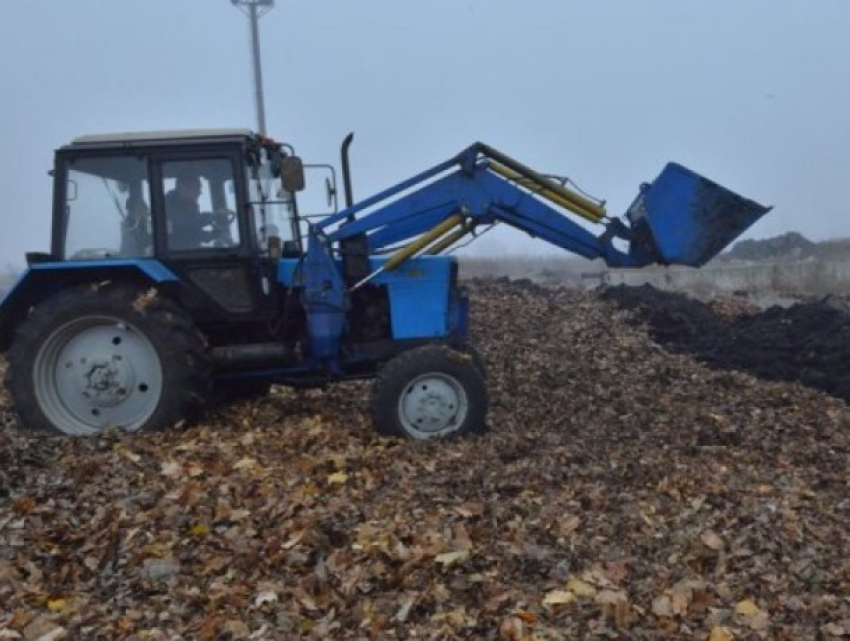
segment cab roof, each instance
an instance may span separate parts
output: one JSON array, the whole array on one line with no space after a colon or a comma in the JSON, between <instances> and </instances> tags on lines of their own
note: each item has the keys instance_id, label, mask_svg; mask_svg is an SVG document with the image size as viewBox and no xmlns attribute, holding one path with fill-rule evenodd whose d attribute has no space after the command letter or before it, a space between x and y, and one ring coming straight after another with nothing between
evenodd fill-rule
<instances>
[{"instance_id":1,"label":"cab roof","mask_svg":"<svg viewBox=\"0 0 850 641\"><path fill-rule=\"evenodd\" d=\"M156 144L199 143L243 142L247 139L253 138L255 134L249 129L223 128L221 129L196 129L114 133L85 135L75 138L63 148L98 147L129 147Z\"/></svg>"}]
</instances>

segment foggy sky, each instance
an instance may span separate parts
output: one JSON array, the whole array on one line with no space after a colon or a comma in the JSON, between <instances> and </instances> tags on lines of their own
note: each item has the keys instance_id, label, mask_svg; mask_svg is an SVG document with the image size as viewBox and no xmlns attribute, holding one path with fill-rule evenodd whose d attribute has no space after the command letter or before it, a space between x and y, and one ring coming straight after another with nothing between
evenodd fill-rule
<instances>
[{"instance_id":1,"label":"foggy sky","mask_svg":"<svg viewBox=\"0 0 850 641\"><path fill-rule=\"evenodd\" d=\"M260 22L268 133L293 144L305 161L338 163L338 145L350 130L357 135L352 150L355 197L364 198L449 157L479 139L541 171L570 176L586 190L606 200L610 214L623 214L642 182L654 179L667 161L677 161L750 198L776 207L747 234L756 239L795 230L814 240L849 236L844 173L850 166L849 2L845 0L444 0L279 0ZM80 134L155 129L256 126L247 19L227 0L3 0L0 36L0 176L5 228L0 237L0 264L23 264L23 251L49 248L50 201L52 151ZM511 229L478 239L475 253L558 252Z\"/></svg>"}]
</instances>

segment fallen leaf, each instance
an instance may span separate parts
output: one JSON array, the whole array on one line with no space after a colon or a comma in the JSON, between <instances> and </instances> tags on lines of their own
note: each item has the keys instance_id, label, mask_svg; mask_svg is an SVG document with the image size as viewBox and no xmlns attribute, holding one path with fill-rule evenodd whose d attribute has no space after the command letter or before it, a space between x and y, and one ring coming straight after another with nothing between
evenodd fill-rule
<instances>
[{"instance_id":1,"label":"fallen leaf","mask_svg":"<svg viewBox=\"0 0 850 641\"><path fill-rule=\"evenodd\" d=\"M565 605L575 601L576 595L572 592L565 590L553 590L546 594L543 600L543 605L548 606Z\"/></svg>"},{"instance_id":2,"label":"fallen leaf","mask_svg":"<svg viewBox=\"0 0 850 641\"><path fill-rule=\"evenodd\" d=\"M521 620L525 623L530 625L534 625L538 622L538 618L535 613L524 610L518 610L513 613L513 615Z\"/></svg>"},{"instance_id":3,"label":"fallen leaf","mask_svg":"<svg viewBox=\"0 0 850 641\"><path fill-rule=\"evenodd\" d=\"M396 612L394 616L395 620L401 623L405 623L412 607L415 603L415 599L411 598L407 598L403 603Z\"/></svg>"},{"instance_id":4,"label":"fallen leaf","mask_svg":"<svg viewBox=\"0 0 850 641\"><path fill-rule=\"evenodd\" d=\"M596 595L595 602L605 605L610 605L629 600L624 592L611 590L602 590Z\"/></svg>"},{"instance_id":5,"label":"fallen leaf","mask_svg":"<svg viewBox=\"0 0 850 641\"><path fill-rule=\"evenodd\" d=\"M728 628L721 626L715 626L711 631L709 636L708 641L733 641L734 637L730 630Z\"/></svg>"},{"instance_id":6,"label":"fallen leaf","mask_svg":"<svg viewBox=\"0 0 850 641\"><path fill-rule=\"evenodd\" d=\"M835 622L832 622L821 626L820 630L826 634L833 636L839 637L846 636L850 635L850 628L846 624L842 625Z\"/></svg>"},{"instance_id":7,"label":"fallen leaf","mask_svg":"<svg viewBox=\"0 0 850 641\"><path fill-rule=\"evenodd\" d=\"M464 549L440 554L435 557L436 562L446 568L451 567L452 565L461 563L469 557L469 550Z\"/></svg>"},{"instance_id":8,"label":"fallen leaf","mask_svg":"<svg viewBox=\"0 0 850 641\"><path fill-rule=\"evenodd\" d=\"M36 501L29 495L18 497L12 504L12 509L18 514L25 515L30 513L36 508Z\"/></svg>"},{"instance_id":9,"label":"fallen leaf","mask_svg":"<svg viewBox=\"0 0 850 641\"><path fill-rule=\"evenodd\" d=\"M770 626L770 619L768 613L763 610L748 618L747 621L749 628L757 632L766 631Z\"/></svg>"},{"instance_id":10,"label":"fallen leaf","mask_svg":"<svg viewBox=\"0 0 850 641\"><path fill-rule=\"evenodd\" d=\"M61 611L65 608L67 604L67 600L63 598L54 598L52 599L48 599L47 604L48 609L53 612L57 612Z\"/></svg>"},{"instance_id":11,"label":"fallen leaf","mask_svg":"<svg viewBox=\"0 0 850 641\"><path fill-rule=\"evenodd\" d=\"M116 446L117 453L134 463L139 463L141 460L141 456L130 450L120 446Z\"/></svg>"},{"instance_id":12,"label":"fallen leaf","mask_svg":"<svg viewBox=\"0 0 850 641\"><path fill-rule=\"evenodd\" d=\"M347 473L341 472L334 472L328 476L327 480L329 484L336 485L342 485L346 483L349 477Z\"/></svg>"},{"instance_id":13,"label":"fallen leaf","mask_svg":"<svg viewBox=\"0 0 850 641\"><path fill-rule=\"evenodd\" d=\"M247 638L250 634L250 630L244 622L240 620L228 620L224 626L224 632L232 639L240 639Z\"/></svg>"},{"instance_id":14,"label":"fallen leaf","mask_svg":"<svg viewBox=\"0 0 850 641\"><path fill-rule=\"evenodd\" d=\"M232 467L232 469L237 470L244 470L251 469L257 466L257 462L255 459L248 457L244 457L237 461Z\"/></svg>"},{"instance_id":15,"label":"fallen leaf","mask_svg":"<svg viewBox=\"0 0 850 641\"><path fill-rule=\"evenodd\" d=\"M757 614L761 611L759 607L751 600L743 600L737 604L735 611L738 615L748 616L752 616Z\"/></svg>"},{"instance_id":16,"label":"fallen leaf","mask_svg":"<svg viewBox=\"0 0 850 641\"><path fill-rule=\"evenodd\" d=\"M275 603L279 601L278 595L273 591L269 590L265 590L258 593L254 600L255 607L259 607L263 605L271 603Z\"/></svg>"},{"instance_id":17,"label":"fallen leaf","mask_svg":"<svg viewBox=\"0 0 850 641\"><path fill-rule=\"evenodd\" d=\"M725 546L723 541L719 535L712 531L706 531L701 534L700 539L709 549L716 551L722 550Z\"/></svg>"},{"instance_id":18,"label":"fallen leaf","mask_svg":"<svg viewBox=\"0 0 850 641\"><path fill-rule=\"evenodd\" d=\"M651 608L654 615L664 618L669 618L673 617L675 613L673 607L672 602L669 596L663 595L653 599Z\"/></svg>"},{"instance_id":19,"label":"fallen leaf","mask_svg":"<svg viewBox=\"0 0 850 641\"><path fill-rule=\"evenodd\" d=\"M579 597L588 598L594 597L598 591L592 585L578 578L570 578L567 582L566 589Z\"/></svg>"},{"instance_id":20,"label":"fallen leaf","mask_svg":"<svg viewBox=\"0 0 850 641\"><path fill-rule=\"evenodd\" d=\"M164 475L171 478L175 478L183 475L184 471L182 465L172 460L161 463L160 471Z\"/></svg>"},{"instance_id":21,"label":"fallen leaf","mask_svg":"<svg viewBox=\"0 0 850 641\"><path fill-rule=\"evenodd\" d=\"M577 531L581 524L581 518L576 515L570 515L561 520L558 524L559 529L562 536L569 536Z\"/></svg>"},{"instance_id":22,"label":"fallen leaf","mask_svg":"<svg viewBox=\"0 0 850 641\"><path fill-rule=\"evenodd\" d=\"M455 511L465 518L479 517L483 515L484 511L484 505L481 503L465 503L455 508Z\"/></svg>"}]
</instances>

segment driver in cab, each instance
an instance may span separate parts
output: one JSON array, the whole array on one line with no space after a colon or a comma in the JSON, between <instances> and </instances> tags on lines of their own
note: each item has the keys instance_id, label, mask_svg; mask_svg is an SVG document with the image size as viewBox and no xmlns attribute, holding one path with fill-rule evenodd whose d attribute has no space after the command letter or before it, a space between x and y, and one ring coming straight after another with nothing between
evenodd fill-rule
<instances>
[{"instance_id":1,"label":"driver in cab","mask_svg":"<svg viewBox=\"0 0 850 641\"><path fill-rule=\"evenodd\" d=\"M233 243L228 238L228 222L226 214L201 213L199 199L202 192L202 180L197 174L182 174L176 178L175 187L165 195L165 211L168 222L168 244L171 249L199 249L210 243L214 243L218 246L225 246Z\"/></svg>"}]
</instances>

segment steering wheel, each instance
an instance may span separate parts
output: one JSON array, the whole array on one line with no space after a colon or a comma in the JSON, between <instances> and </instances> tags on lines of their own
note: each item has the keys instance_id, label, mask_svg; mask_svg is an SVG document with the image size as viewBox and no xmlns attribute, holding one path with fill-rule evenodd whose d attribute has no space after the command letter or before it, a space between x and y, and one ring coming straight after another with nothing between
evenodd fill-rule
<instances>
[{"instance_id":1,"label":"steering wheel","mask_svg":"<svg viewBox=\"0 0 850 641\"><path fill-rule=\"evenodd\" d=\"M215 211L210 218L211 220L210 225L217 236L213 242L213 246L218 247L227 247L235 245L231 232L231 227L237 218L237 214L231 210L226 208L222 208Z\"/></svg>"},{"instance_id":2,"label":"steering wheel","mask_svg":"<svg viewBox=\"0 0 850 641\"><path fill-rule=\"evenodd\" d=\"M229 227L237 219L237 214L231 210L226 208L222 208L214 211L214 227L219 225L224 226L225 224Z\"/></svg>"}]
</instances>

